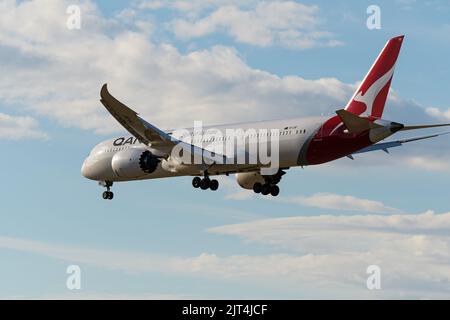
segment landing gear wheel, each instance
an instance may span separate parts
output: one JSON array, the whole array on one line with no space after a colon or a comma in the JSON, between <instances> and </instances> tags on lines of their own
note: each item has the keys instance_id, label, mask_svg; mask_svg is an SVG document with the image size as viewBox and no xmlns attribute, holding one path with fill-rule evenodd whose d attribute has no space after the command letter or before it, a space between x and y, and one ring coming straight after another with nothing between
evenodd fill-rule
<instances>
[{"instance_id":1,"label":"landing gear wheel","mask_svg":"<svg viewBox=\"0 0 450 320\"><path fill-rule=\"evenodd\" d=\"M270 193L273 197L275 197L279 195L280 190L278 186L277 185L273 185L271 188Z\"/></svg>"},{"instance_id":2,"label":"landing gear wheel","mask_svg":"<svg viewBox=\"0 0 450 320\"><path fill-rule=\"evenodd\" d=\"M271 186L267 184L264 184L261 189L261 194L263 195L267 195L269 194L271 190Z\"/></svg>"},{"instance_id":3,"label":"landing gear wheel","mask_svg":"<svg viewBox=\"0 0 450 320\"><path fill-rule=\"evenodd\" d=\"M102 195L103 199L108 200L112 200L114 196L113 192L109 191L104 191Z\"/></svg>"},{"instance_id":4,"label":"landing gear wheel","mask_svg":"<svg viewBox=\"0 0 450 320\"><path fill-rule=\"evenodd\" d=\"M258 182L256 182L253 187L253 191L258 194L259 193L261 193L262 189L262 184Z\"/></svg>"},{"instance_id":5,"label":"landing gear wheel","mask_svg":"<svg viewBox=\"0 0 450 320\"><path fill-rule=\"evenodd\" d=\"M203 190L207 190L210 186L210 180L205 178L201 180L200 187Z\"/></svg>"},{"instance_id":6,"label":"landing gear wheel","mask_svg":"<svg viewBox=\"0 0 450 320\"><path fill-rule=\"evenodd\" d=\"M215 191L217 190L219 186L219 182L216 180L214 179L210 181L210 185L209 186L210 190Z\"/></svg>"},{"instance_id":7,"label":"landing gear wheel","mask_svg":"<svg viewBox=\"0 0 450 320\"><path fill-rule=\"evenodd\" d=\"M202 179L199 177L194 177L192 181L192 184L194 188L199 188L201 184Z\"/></svg>"},{"instance_id":8,"label":"landing gear wheel","mask_svg":"<svg viewBox=\"0 0 450 320\"><path fill-rule=\"evenodd\" d=\"M113 192L110 191L111 187L113 186L113 182L111 181L100 181L99 184L101 186L106 187L107 190L102 193L102 198L106 200L112 200L114 196Z\"/></svg>"}]
</instances>

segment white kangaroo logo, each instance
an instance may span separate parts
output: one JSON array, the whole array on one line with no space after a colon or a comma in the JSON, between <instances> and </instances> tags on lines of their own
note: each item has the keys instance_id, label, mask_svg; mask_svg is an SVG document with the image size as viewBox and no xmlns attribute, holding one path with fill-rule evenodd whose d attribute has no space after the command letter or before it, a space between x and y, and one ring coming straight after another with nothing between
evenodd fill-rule
<instances>
[{"instance_id":1,"label":"white kangaroo logo","mask_svg":"<svg viewBox=\"0 0 450 320\"><path fill-rule=\"evenodd\" d=\"M364 113L368 115L372 114L373 103L381 90L382 90L392 77L394 72L395 64L389 71L372 84L370 88L366 91L363 96L360 91L354 98L355 101L363 103L366 105L366 109Z\"/></svg>"}]
</instances>

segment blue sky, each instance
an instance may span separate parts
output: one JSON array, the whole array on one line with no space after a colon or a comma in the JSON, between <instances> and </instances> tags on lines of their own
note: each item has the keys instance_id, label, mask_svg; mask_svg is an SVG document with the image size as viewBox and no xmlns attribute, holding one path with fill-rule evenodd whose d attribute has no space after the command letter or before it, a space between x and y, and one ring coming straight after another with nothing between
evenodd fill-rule
<instances>
[{"instance_id":1,"label":"blue sky","mask_svg":"<svg viewBox=\"0 0 450 320\"><path fill-rule=\"evenodd\" d=\"M0 217L0 298L100 298L448 298L450 277L448 184L450 173L448 137L409 144L386 155L382 152L357 156L355 162L345 158L324 166L291 169L281 182L282 197L270 201L241 190L232 177L222 179L218 193L194 191L189 177L126 183L114 185L115 201L100 200L102 188L80 176L80 164L95 144L123 132L97 100L101 84L108 82L111 90L151 122L163 128L190 126L195 119L213 123L328 114L343 106L387 40L397 34L406 34L385 115L388 119L412 124L449 121L450 39L449 6L446 1L377 1L382 13L382 30L366 29L366 9L373 1L305 1L299 2L205 1L0 1L0 55L3 71L0 80L0 134L2 175ZM66 268L73 263L82 269L82 290L73 291L66 289ZM374 263L382 269L382 290L369 291L366 287L366 268ZM74 3L81 6L82 25L79 31L66 29L66 7Z\"/></svg>"}]
</instances>

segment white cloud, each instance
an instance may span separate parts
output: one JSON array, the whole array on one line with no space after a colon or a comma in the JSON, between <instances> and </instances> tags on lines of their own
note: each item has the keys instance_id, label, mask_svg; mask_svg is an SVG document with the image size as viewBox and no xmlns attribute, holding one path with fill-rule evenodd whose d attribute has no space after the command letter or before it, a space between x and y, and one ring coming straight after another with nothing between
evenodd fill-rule
<instances>
[{"instance_id":1,"label":"white cloud","mask_svg":"<svg viewBox=\"0 0 450 320\"><path fill-rule=\"evenodd\" d=\"M426 113L431 116L437 119L444 120L450 120L450 109L444 110L444 111L438 108L434 107L428 107L430 108L426 108Z\"/></svg>"},{"instance_id":2,"label":"white cloud","mask_svg":"<svg viewBox=\"0 0 450 320\"><path fill-rule=\"evenodd\" d=\"M382 286L381 297L448 297L449 292L450 272L448 265L450 261L450 239L449 235L450 225L450 213L436 215L429 212L420 215L362 216L323 216L270 219L212 228L208 231L218 234L237 236L252 242L274 245L298 253L302 259L294 263L297 267L296 272L306 277L302 280L324 285L323 283L334 283L338 286L353 284L354 290L364 295L363 284L364 272L368 265L375 264L380 265L382 272ZM270 259L263 263L269 268Z\"/></svg>"},{"instance_id":3,"label":"white cloud","mask_svg":"<svg viewBox=\"0 0 450 320\"><path fill-rule=\"evenodd\" d=\"M209 123L255 120L255 113L261 119L274 117L311 115L327 111L330 105L341 105L351 93L353 86L331 78L308 80L294 76L281 77L249 67L232 47L216 46L210 49L182 54L173 45L153 43L147 36L147 31L130 31L118 20L106 20L89 0L82 2L82 30L68 30L65 26L67 1L37 1L23 2L8 1L0 3L0 56L15 57L4 61L3 72L9 76L0 78L0 95L3 102L54 119L63 125L95 130L101 133L123 130L107 113L99 102L99 89L103 83L108 82L112 93L138 111L150 121L163 128L191 126L193 121L200 118ZM275 104L284 107L280 109L272 108ZM223 106L227 108L227 113L223 114Z\"/></svg>"},{"instance_id":4,"label":"white cloud","mask_svg":"<svg viewBox=\"0 0 450 320\"><path fill-rule=\"evenodd\" d=\"M168 8L181 11L190 11L188 12L197 11L201 11L212 6L218 5L224 2L223 1L213 0L194 0L190 1L180 0L144 0L139 2L137 7L140 9L147 9L154 10L164 8Z\"/></svg>"},{"instance_id":5,"label":"white cloud","mask_svg":"<svg viewBox=\"0 0 450 320\"><path fill-rule=\"evenodd\" d=\"M301 288L315 288L310 294L317 294L321 297L335 298L337 293L332 290L339 288L339 297L368 298L377 296L387 298L413 298L448 297L449 292L450 272L448 266L450 262L450 213L438 214L428 212L420 215L310 216L269 219L212 228L208 231L218 235L231 235L278 249L276 253L253 255L244 254L225 256L207 253L191 257L171 257L155 255L144 252L130 252L66 246L8 237L0 237L0 248L29 252L67 261L130 272L159 272L180 274L239 282L241 286L258 286L264 278L264 285L278 289L281 295L292 293L302 294ZM378 264L382 271L382 291L371 292L365 288L367 265Z\"/></svg>"},{"instance_id":6,"label":"white cloud","mask_svg":"<svg viewBox=\"0 0 450 320\"><path fill-rule=\"evenodd\" d=\"M423 169L431 171L435 171L448 172L450 171L450 164L448 160L442 159L438 159L426 156L410 156L412 157L407 157L405 163L409 166L415 168Z\"/></svg>"},{"instance_id":7,"label":"white cloud","mask_svg":"<svg viewBox=\"0 0 450 320\"><path fill-rule=\"evenodd\" d=\"M351 211L386 214L395 214L402 213L402 210L388 206L381 202L357 197L349 195L344 195L323 192L321 193L317 193L310 196L299 195L297 196L266 197L258 197L259 199L270 200L293 204L309 207L347 211ZM238 201L254 199L256 195L253 191L241 188L233 178L220 177L220 185L225 188L226 192L225 199Z\"/></svg>"},{"instance_id":8,"label":"white cloud","mask_svg":"<svg viewBox=\"0 0 450 320\"><path fill-rule=\"evenodd\" d=\"M0 139L10 140L31 139L46 139L48 138L47 134L40 130L38 122L34 118L30 117L13 116L2 113L0 113Z\"/></svg>"},{"instance_id":9,"label":"white cloud","mask_svg":"<svg viewBox=\"0 0 450 320\"><path fill-rule=\"evenodd\" d=\"M223 31L239 42L265 47L276 45L301 49L305 49L320 46L336 46L342 44L338 41L333 39L331 33L318 29L319 21L318 14L319 8L315 6L310 6L291 1L265 1L257 3L253 8L243 10L239 6L230 4L221 6L205 17L187 19L183 18L176 19L170 23L172 29L176 36L183 39L198 38L217 32Z\"/></svg>"},{"instance_id":10,"label":"white cloud","mask_svg":"<svg viewBox=\"0 0 450 320\"><path fill-rule=\"evenodd\" d=\"M322 20L319 16L319 6L307 5L295 1L277 0L268 1L244 0L179 0L175 1L159 0L143 0L136 6L141 9L157 10L163 8L172 10L179 15L167 24L177 37L183 39L189 39L207 36L213 33L224 32L238 42L264 47L278 45L289 48L304 49L316 47L343 45L340 41L333 39L332 33L321 29Z\"/></svg>"},{"instance_id":11,"label":"white cloud","mask_svg":"<svg viewBox=\"0 0 450 320\"><path fill-rule=\"evenodd\" d=\"M167 8L173 10L178 11L184 15L191 17L195 17L202 14L206 11L210 11L224 6L229 5L237 6L241 8L254 8L258 2L262 2L259 0L143 0L137 3L137 8L142 9L146 9L155 10L163 8Z\"/></svg>"},{"instance_id":12,"label":"white cloud","mask_svg":"<svg viewBox=\"0 0 450 320\"><path fill-rule=\"evenodd\" d=\"M449 237L445 230L450 229L450 213L438 214L429 211L422 214L378 215L368 215L334 216L330 215L310 216L303 216L261 220L218 227L209 229L213 233L239 236L252 241L271 243L301 252L311 252L323 254L337 252L345 252L349 250L364 252L378 242L382 242L391 236L400 236ZM339 241L330 241L322 236L327 235L331 238L339 238ZM351 241L356 232L360 238L356 241ZM441 252L445 255L449 255L449 252ZM380 234L380 238L375 237Z\"/></svg>"},{"instance_id":13,"label":"white cloud","mask_svg":"<svg viewBox=\"0 0 450 320\"><path fill-rule=\"evenodd\" d=\"M363 199L348 195L342 195L330 193L319 193L309 196L300 196L280 198L282 201L301 205L311 207L326 209L366 212L373 213L380 213L387 214L400 213L401 210L387 206L381 202L365 199Z\"/></svg>"}]
</instances>

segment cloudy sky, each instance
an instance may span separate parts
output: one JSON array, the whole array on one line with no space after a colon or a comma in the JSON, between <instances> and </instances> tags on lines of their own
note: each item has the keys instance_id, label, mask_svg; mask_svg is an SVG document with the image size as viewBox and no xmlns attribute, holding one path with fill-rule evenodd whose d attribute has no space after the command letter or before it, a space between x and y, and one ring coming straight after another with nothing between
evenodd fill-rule
<instances>
[{"instance_id":1,"label":"cloudy sky","mask_svg":"<svg viewBox=\"0 0 450 320\"><path fill-rule=\"evenodd\" d=\"M369 30L366 26L367 8L373 1L284 1L198 0L190 1L144 0L128 1L0 0L0 135L1 155L0 298L281 298L450 298L450 144L448 136L410 144L392 151L390 156L382 152L356 156L354 161L346 158L324 166L291 169L281 182L281 196L276 199L263 198L239 188L233 177L221 179L221 189L216 193L193 190L189 177L114 185L115 201L100 200L102 188L80 176L80 164L95 144L123 132L98 101L100 86L107 82L111 91L152 123L162 128L190 127L195 119L210 124L226 122L331 114L344 105L386 41L392 36L406 34L384 117L388 119L413 124L449 121L450 44L449 3L443 0L417 1L412 0L376 1L381 10L381 30ZM73 291L66 289L67 266L78 265L82 273L82 290ZM367 266L376 265L381 269L381 290L367 290ZM80 7L81 29L67 28L69 5Z\"/></svg>"}]
</instances>

